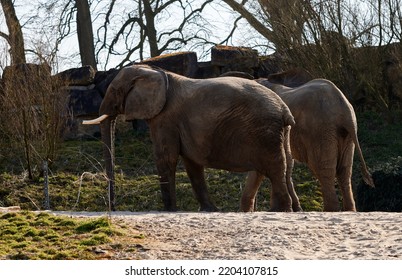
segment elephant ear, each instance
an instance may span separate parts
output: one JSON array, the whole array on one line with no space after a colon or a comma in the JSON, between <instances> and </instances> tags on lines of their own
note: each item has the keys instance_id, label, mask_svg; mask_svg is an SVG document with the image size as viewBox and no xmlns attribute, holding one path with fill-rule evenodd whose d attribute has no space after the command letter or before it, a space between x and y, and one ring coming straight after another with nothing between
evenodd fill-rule
<instances>
[{"instance_id":1,"label":"elephant ear","mask_svg":"<svg viewBox=\"0 0 402 280\"><path fill-rule=\"evenodd\" d=\"M136 75L130 76L132 80L126 82L131 85L131 86L126 97L124 111L126 121L130 121L136 119L151 119L160 113L166 102L166 96L168 85L168 79L166 73L161 70L156 70L146 66L132 66L136 68Z\"/></svg>"}]
</instances>

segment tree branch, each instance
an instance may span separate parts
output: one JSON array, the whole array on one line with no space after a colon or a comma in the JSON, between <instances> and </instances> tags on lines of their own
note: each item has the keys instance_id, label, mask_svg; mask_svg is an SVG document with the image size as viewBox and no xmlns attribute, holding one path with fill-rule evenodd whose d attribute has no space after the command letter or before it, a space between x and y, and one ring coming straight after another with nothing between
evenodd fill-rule
<instances>
[{"instance_id":1,"label":"tree branch","mask_svg":"<svg viewBox=\"0 0 402 280\"><path fill-rule=\"evenodd\" d=\"M271 30L270 30L265 26L252 14L245 8L243 4L239 3L234 0L223 0L223 3L224 2L235 11L239 13L244 19L246 19L249 24L258 32L263 36L269 40L272 38L273 34Z\"/></svg>"},{"instance_id":2,"label":"tree branch","mask_svg":"<svg viewBox=\"0 0 402 280\"><path fill-rule=\"evenodd\" d=\"M11 44L10 38L9 35L0 31L0 37L2 37L6 40L9 45Z\"/></svg>"}]
</instances>

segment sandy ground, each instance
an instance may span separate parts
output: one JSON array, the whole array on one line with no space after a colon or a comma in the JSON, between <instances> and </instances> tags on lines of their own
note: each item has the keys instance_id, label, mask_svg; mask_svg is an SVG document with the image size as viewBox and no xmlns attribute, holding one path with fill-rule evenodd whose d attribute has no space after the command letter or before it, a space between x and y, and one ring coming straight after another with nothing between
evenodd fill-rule
<instances>
[{"instance_id":1,"label":"sandy ground","mask_svg":"<svg viewBox=\"0 0 402 280\"><path fill-rule=\"evenodd\" d=\"M311 260L325 259L330 260L336 259L343 260L355 259L366 260L402 260L402 213L386 213L382 212L354 213L347 212L331 213L318 212L284 213L258 212L252 213L195 213L179 212L175 213L157 212L144 213L116 212L111 215L114 222L125 223L147 236L137 252L137 257L141 259L192 259L200 260L211 259L248 259L261 260L265 259L294 260L306 259ZM72 216L91 216L106 215L105 213L61 213Z\"/></svg>"}]
</instances>

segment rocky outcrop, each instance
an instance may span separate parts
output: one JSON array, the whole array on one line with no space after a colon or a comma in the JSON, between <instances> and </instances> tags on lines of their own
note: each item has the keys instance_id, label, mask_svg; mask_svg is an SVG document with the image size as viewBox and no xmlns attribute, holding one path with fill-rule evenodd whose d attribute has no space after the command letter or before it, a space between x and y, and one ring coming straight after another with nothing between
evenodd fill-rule
<instances>
[{"instance_id":1,"label":"rocky outcrop","mask_svg":"<svg viewBox=\"0 0 402 280\"><path fill-rule=\"evenodd\" d=\"M91 127L86 127L81 124L83 118L91 118L98 115L99 108L102 101L102 96L98 90L96 89L94 84L96 72L90 65L78 68L72 68L57 74L52 77L55 81L63 81L63 87L59 89L59 93L66 96L67 107L66 126L64 130L63 137L66 139L70 139L90 137L100 134L99 127L95 126Z\"/></svg>"}]
</instances>

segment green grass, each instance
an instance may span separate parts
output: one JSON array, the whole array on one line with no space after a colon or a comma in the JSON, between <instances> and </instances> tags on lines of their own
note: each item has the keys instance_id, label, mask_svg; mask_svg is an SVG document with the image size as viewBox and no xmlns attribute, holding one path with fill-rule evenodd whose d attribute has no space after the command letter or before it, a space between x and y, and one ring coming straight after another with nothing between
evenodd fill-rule
<instances>
[{"instance_id":1,"label":"green grass","mask_svg":"<svg viewBox=\"0 0 402 280\"><path fill-rule=\"evenodd\" d=\"M138 233L133 233L117 225L112 225L107 217L95 218L91 219L85 218L74 219L42 212L38 214L34 212L25 211L16 213L14 212L0 215L0 259L102 259L113 258L115 251L114 247L119 248L120 253L134 244L138 241ZM94 245L109 253L105 254L97 254Z\"/></svg>"}]
</instances>

